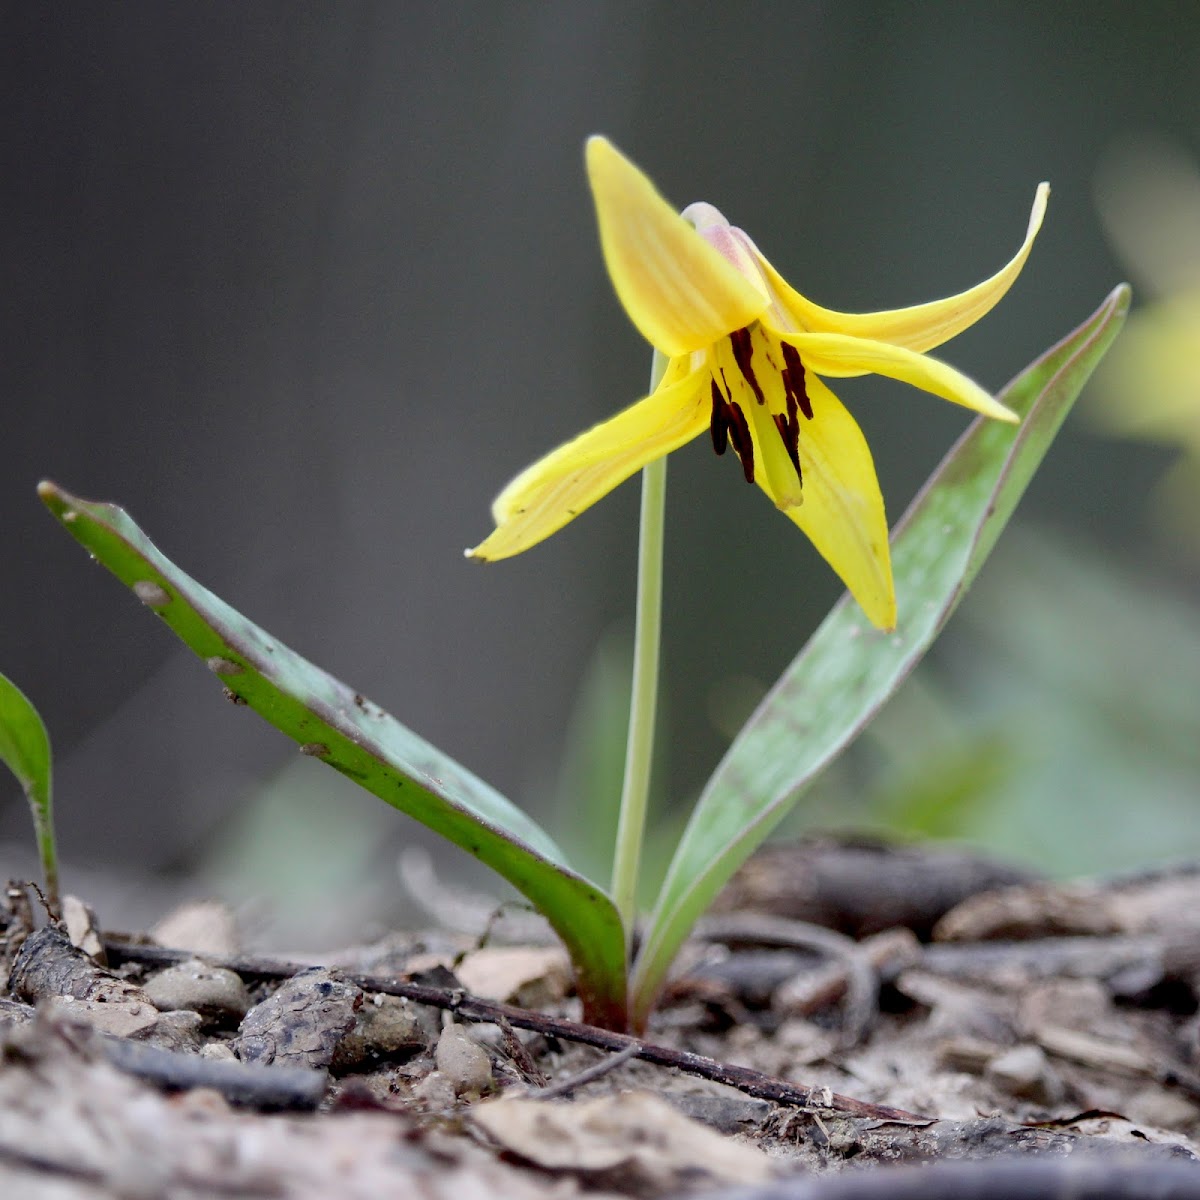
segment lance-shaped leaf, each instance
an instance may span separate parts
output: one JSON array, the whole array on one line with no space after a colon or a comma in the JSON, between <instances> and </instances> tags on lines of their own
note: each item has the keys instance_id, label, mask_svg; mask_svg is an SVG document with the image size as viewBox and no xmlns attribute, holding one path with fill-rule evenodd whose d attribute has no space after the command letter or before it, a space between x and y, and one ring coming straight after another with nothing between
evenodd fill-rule
<instances>
[{"instance_id":1,"label":"lance-shaped leaf","mask_svg":"<svg viewBox=\"0 0 1200 1200\"><path fill-rule=\"evenodd\" d=\"M163 555L120 507L76 498L45 481L38 493L66 530L152 609L224 684L228 697L245 703L298 743L302 752L319 759L480 859L510 882L546 916L569 949L589 1018L610 1025L624 1025L625 937L618 914L608 896L572 869L548 834L506 798L368 700L282 644L187 575Z\"/></svg>"},{"instance_id":2,"label":"lance-shaped leaf","mask_svg":"<svg viewBox=\"0 0 1200 1200\"><path fill-rule=\"evenodd\" d=\"M43 721L33 704L12 681L0 673L0 761L8 766L22 786L30 805L43 870L47 899L52 907L58 906L58 887L56 845L52 819L51 756L49 737Z\"/></svg>"},{"instance_id":3,"label":"lance-shaped leaf","mask_svg":"<svg viewBox=\"0 0 1200 1200\"><path fill-rule=\"evenodd\" d=\"M894 634L874 630L848 595L843 597L748 721L705 788L673 858L635 968L632 999L635 1028L644 1022L683 939L718 891L792 807L802 791L861 730L907 676L945 624L988 555L1085 382L1120 329L1129 307L1129 288L1118 287L1088 321L1019 375L998 398L1022 418L1019 426L978 419L960 439L914 501L892 535L892 555L900 613Z\"/></svg>"}]
</instances>

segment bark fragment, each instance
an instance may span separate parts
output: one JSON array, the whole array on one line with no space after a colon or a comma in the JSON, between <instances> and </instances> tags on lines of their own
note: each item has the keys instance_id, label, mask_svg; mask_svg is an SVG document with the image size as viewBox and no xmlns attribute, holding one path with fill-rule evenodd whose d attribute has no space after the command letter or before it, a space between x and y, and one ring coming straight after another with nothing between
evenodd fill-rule
<instances>
[{"instance_id":1,"label":"bark fragment","mask_svg":"<svg viewBox=\"0 0 1200 1200\"><path fill-rule=\"evenodd\" d=\"M363 992L328 969L315 967L298 972L245 1016L233 1045L234 1051L243 1062L266 1064L274 1062L319 1068L329 1067L340 1040L355 1026L355 1015L362 1002Z\"/></svg>"}]
</instances>

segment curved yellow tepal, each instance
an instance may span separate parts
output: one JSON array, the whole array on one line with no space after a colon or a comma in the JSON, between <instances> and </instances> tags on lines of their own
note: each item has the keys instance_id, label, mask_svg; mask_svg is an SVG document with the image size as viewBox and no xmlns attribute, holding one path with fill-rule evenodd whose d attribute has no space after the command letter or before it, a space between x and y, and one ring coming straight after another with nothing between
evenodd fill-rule
<instances>
[{"instance_id":1,"label":"curved yellow tepal","mask_svg":"<svg viewBox=\"0 0 1200 1200\"><path fill-rule=\"evenodd\" d=\"M942 361L899 346L838 333L795 334L792 339L806 364L816 373L832 377L847 377L871 373L898 380L993 419L1013 423L1018 420L1016 415L968 377Z\"/></svg>"},{"instance_id":2,"label":"curved yellow tepal","mask_svg":"<svg viewBox=\"0 0 1200 1200\"><path fill-rule=\"evenodd\" d=\"M766 308L769 300L756 282L744 277L685 220L658 192L649 179L602 136L590 137L586 151L587 169L596 207L602 248L609 274L625 310L644 337L667 356L677 357L705 347L756 319Z\"/></svg>"},{"instance_id":3,"label":"curved yellow tepal","mask_svg":"<svg viewBox=\"0 0 1200 1200\"><path fill-rule=\"evenodd\" d=\"M1002 269L986 280L962 293L929 303L895 310L866 313L842 313L821 307L794 290L764 258L760 264L781 304L800 328L818 332L831 331L866 339L886 342L920 352L939 346L979 320L1000 301L1021 273L1043 221L1050 192L1049 183L1042 182L1037 189L1024 241L1017 253Z\"/></svg>"},{"instance_id":4,"label":"curved yellow tepal","mask_svg":"<svg viewBox=\"0 0 1200 1200\"><path fill-rule=\"evenodd\" d=\"M658 388L654 393L554 450L517 476L494 501L492 512L497 528L480 545L466 552L468 557L490 562L513 556L545 540L639 470L697 437L709 424L708 393L702 394L703 379L690 373L679 382Z\"/></svg>"},{"instance_id":5,"label":"curved yellow tepal","mask_svg":"<svg viewBox=\"0 0 1200 1200\"><path fill-rule=\"evenodd\" d=\"M815 413L804 448L804 504L785 512L843 581L875 627L885 632L896 628L897 604L890 558L885 507L870 449L860 428L840 400L816 377L808 383L808 395Z\"/></svg>"}]
</instances>

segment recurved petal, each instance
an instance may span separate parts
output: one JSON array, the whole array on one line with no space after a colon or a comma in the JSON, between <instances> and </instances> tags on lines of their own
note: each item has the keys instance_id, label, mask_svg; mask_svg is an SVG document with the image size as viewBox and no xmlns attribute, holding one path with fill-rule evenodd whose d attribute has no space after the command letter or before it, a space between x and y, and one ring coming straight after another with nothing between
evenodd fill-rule
<instances>
[{"instance_id":1,"label":"recurved petal","mask_svg":"<svg viewBox=\"0 0 1200 1200\"><path fill-rule=\"evenodd\" d=\"M634 324L652 345L673 358L702 348L733 331L749 324L767 308L768 300L759 284L743 276L664 200L647 177L603 137L593 136L587 143L587 168L595 202L604 257L617 294Z\"/></svg>"},{"instance_id":2,"label":"recurved petal","mask_svg":"<svg viewBox=\"0 0 1200 1200\"><path fill-rule=\"evenodd\" d=\"M807 394L813 410L813 420L801 422L800 453L804 484L802 505L783 511L806 534L853 595L873 624L884 630L895 628L896 606L884 505L870 450L857 423L833 393L820 380L810 375L807 380Z\"/></svg>"},{"instance_id":3,"label":"recurved petal","mask_svg":"<svg viewBox=\"0 0 1200 1200\"><path fill-rule=\"evenodd\" d=\"M1015 423L1019 418L977 384L949 365L935 358L890 344L858 338L846 334L819 333L790 335L785 339L796 346L807 368L819 375L845 377L873 373L903 381L945 399L996 419Z\"/></svg>"},{"instance_id":4,"label":"recurved petal","mask_svg":"<svg viewBox=\"0 0 1200 1200\"><path fill-rule=\"evenodd\" d=\"M557 531L645 465L667 454L707 429L711 415L709 397L702 387L706 375L694 371L676 382L660 386L654 393L548 454L516 477L494 501L492 513L497 529L483 542L466 554L490 562L523 552Z\"/></svg>"},{"instance_id":5,"label":"recurved petal","mask_svg":"<svg viewBox=\"0 0 1200 1200\"><path fill-rule=\"evenodd\" d=\"M928 350L950 339L980 319L998 303L1021 272L1043 220L1050 191L1048 183L1038 185L1024 243L1010 262L994 275L966 291L939 301L895 310L866 313L843 313L823 308L796 292L760 254L761 265L772 289L777 293L780 305L800 329L838 332L873 340L888 342L918 351Z\"/></svg>"}]
</instances>

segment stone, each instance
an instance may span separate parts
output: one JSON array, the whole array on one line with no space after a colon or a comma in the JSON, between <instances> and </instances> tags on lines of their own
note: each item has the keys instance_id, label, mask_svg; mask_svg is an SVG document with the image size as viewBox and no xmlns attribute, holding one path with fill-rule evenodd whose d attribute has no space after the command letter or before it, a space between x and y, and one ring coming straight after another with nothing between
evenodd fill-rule
<instances>
[{"instance_id":1,"label":"stone","mask_svg":"<svg viewBox=\"0 0 1200 1200\"><path fill-rule=\"evenodd\" d=\"M212 1024L237 1024L251 1008L251 998L243 981L234 971L210 966L196 958L167 968L150 977L144 984L144 990L151 1001L160 1011L193 1010Z\"/></svg>"},{"instance_id":2,"label":"stone","mask_svg":"<svg viewBox=\"0 0 1200 1200\"><path fill-rule=\"evenodd\" d=\"M486 1051L468 1035L460 1025L450 1024L443 1029L435 1051L435 1059L438 1071L450 1081L457 1096L468 1092L481 1093L492 1090L494 1084L490 1059Z\"/></svg>"}]
</instances>

